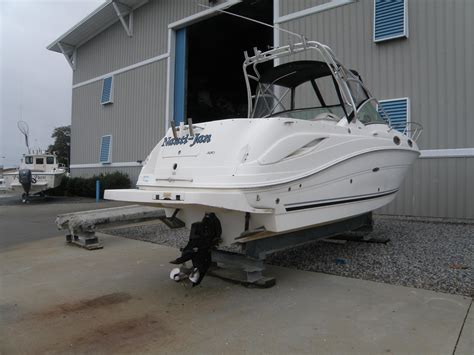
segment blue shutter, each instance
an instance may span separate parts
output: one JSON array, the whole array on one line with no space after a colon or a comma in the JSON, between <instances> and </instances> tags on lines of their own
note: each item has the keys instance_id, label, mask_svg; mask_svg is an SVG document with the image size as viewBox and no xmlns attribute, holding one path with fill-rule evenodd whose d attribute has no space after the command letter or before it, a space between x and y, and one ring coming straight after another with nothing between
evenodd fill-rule
<instances>
[{"instance_id":1,"label":"blue shutter","mask_svg":"<svg viewBox=\"0 0 474 355\"><path fill-rule=\"evenodd\" d=\"M391 127L403 133L407 126L408 117L409 113L409 103L407 98L403 98L401 99L387 100L379 101L379 112L384 118L385 116L380 108L380 105L388 115L390 120Z\"/></svg>"},{"instance_id":2,"label":"blue shutter","mask_svg":"<svg viewBox=\"0 0 474 355\"><path fill-rule=\"evenodd\" d=\"M111 103L113 102L112 98L113 88L113 77L108 77L103 79L103 85L101 99L101 104L106 104Z\"/></svg>"},{"instance_id":3,"label":"blue shutter","mask_svg":"<svg viewBox=\"0 0 474 355\"><path fill-rule=\"evenodd\" d=\"M111 149L112 137L111 135L101 136L100 152L99 159L100 163L110 163L110 153Z\"/></svg>"},{"instance_id":4,"label":"blue shutter","mask_svg":"<svg viewBox=\"0 0 474 355\"><path fill-rule=\"evenodd\" d=\"M377 42L395 38L406 37L407 35L406 0L374 0L374 41Z\"/></svg>"}]
</instances>

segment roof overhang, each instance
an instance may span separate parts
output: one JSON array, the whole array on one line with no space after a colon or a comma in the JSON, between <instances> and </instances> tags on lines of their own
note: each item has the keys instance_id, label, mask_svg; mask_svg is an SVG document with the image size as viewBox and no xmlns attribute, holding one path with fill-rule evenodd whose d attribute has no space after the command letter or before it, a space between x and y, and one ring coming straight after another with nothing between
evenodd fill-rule
<instances>
[{"instance_id":1,"label":"roof overhang","mask_svg":"<svg viewBox=\"0 0 474 355\"><path fill-rule=\"evenodd\" d=\"M94 11L65 33L49 45L46 49L63 54L66 58L73 69L75 68L75 53L77 48L109 27L117 21L121 21L125 31L128 36L133 36L133 10L148 2L148 0L107 0Z\"/></svg>"}]
</instances>

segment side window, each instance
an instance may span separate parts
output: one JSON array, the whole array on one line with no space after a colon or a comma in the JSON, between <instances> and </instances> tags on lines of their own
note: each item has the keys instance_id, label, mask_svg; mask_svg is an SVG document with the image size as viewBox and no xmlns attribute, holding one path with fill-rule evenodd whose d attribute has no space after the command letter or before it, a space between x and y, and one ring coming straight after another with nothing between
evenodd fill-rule
<instances>
[{"instance_id":1,"label":"side window","mask_svg":"<svg viewBox=\"0 0 474 355\"><path fill-rule=\"evenodd\" d=\"M44 164L44 158L36 158L35 163L36 164L40 165Z\"/></svg>"},{"instance_id":2,"label":"side window","mask_svg":"<svg viewBox=\"0 0 474 355\"><path fill-rule=\"evenodd\" d=\"M373 38L374 42L380 42L392 39L404 37L408 37L408 23L407 0L374 0L374 9Z\"/></svg>"},{"instance_id":3,"label":"side window","mask_svg":"<svg viewBox=\"0 0 474 355\"><path fill-rule=\"evenodd\" d=\"M25 163L28 164L33 164L33 157L29 156L26 156L25 159Z\"/></svg>"},{"instance_id":4,"label":"side window","mask_svg":"<svg viewBox=\"0 0 474 355\"><path fill-rule=\"evenodd\" d=\"M46 163L50 165L53 164L54 164L54 157L47 157L46 159Z\"/></svg>"},{"instance_id":5,"label":"side window","mask_svg":"<svg viewBox=\"0 0 474 355\"><path fill-rule=\"evenodd\" d=\"M379 101L379 105L378 110L381 115L385 117L385 113L387 114L390 122L391 127L403 133L405 130L409 121L410 107L408 98L398 98L400 99L383 100Z\"/></svg>"}]
</instances>

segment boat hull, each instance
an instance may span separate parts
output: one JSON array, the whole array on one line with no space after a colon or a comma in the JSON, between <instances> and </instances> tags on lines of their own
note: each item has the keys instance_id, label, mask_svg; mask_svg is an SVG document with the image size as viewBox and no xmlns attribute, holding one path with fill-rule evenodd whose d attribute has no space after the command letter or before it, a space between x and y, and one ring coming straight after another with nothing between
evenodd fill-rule
<instances>
[{"instance_id":1,"label":"boat hull","mask_svg":"<svg viewBox=\"0 0 474 355\"><path fill-rule=\"evenodd\" d=\"M183 188L167 188L131 190L107 190L105 198L164 207L169 217L178 207L180 210L177 216L185 222L188 227L194 222L201 219L204 213L214 212L223 224L222 245L230 245L234 243L247 241L249 238L241 238L245 230L246 213L249 213L249 231L262 229L266 231L265 236L269 236L298 229L309 228L373 211L391 202L395 197L407 171L418 155L418 151L408 150L385 149L362 153L331 165L309 176L278 185L267 187L233 189Z\"/></svg>"},{"instance_id":2,"label":"boat hull","mask_svg":"<svg viewBox=\"0 0 474 355\"><path fill-rule=\"evenodd\" d=\"M56 172L52 173L40 172L32 172L33 182L30 189L30 194L36 194L59 186L62 180L66 173L64 172ZM18 180L18 172L4 174L5 184L6 188L11 190L17 193L23 193L24 191L23 187Z\"/></svg>"}]
</instances>

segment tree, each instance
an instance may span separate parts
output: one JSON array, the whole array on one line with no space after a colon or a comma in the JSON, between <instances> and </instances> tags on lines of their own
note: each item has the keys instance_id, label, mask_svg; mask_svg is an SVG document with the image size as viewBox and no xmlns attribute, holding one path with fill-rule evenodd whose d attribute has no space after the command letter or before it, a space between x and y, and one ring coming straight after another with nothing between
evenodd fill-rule
<instances>
[{"instance_id":1,"label":"tree","mask_svg":"<svg viewBox=\"0 0 474 355\"><path fill-rule=\"evenodd\" d=\"M48 151L52 153L54 152L57 156L58 162L69 166L70 156L70 145L71 127L69 124L68 126L56 127L53 132L51 137L54 138L54 143L48 147Z\"/></svg>"}]
</instances>

